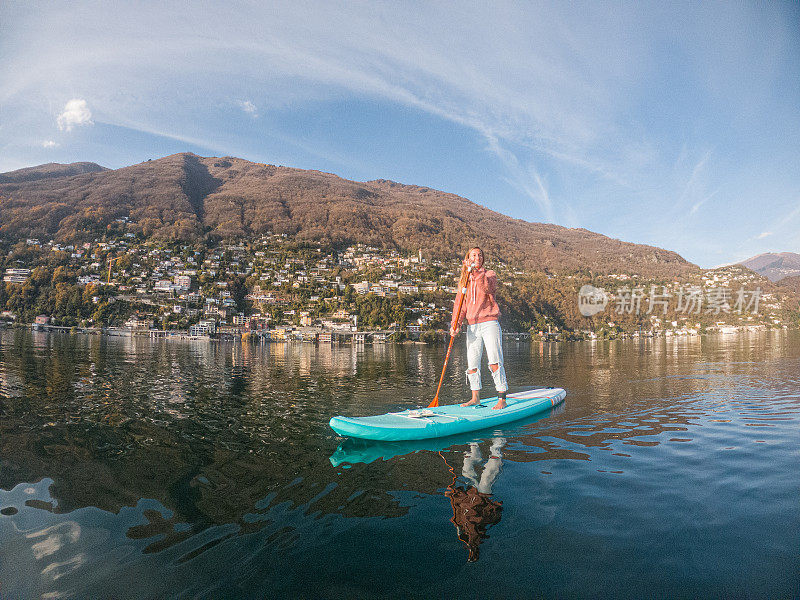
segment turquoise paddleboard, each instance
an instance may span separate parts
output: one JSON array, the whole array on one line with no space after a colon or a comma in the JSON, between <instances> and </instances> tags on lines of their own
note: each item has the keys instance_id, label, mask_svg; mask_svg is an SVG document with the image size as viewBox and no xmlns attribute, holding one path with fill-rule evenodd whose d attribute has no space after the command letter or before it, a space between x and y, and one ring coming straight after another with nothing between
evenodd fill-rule
<instances>
[{"instance_id":1,"label":"turquoise paddleboard","mask_svg":"<svg viewBox=\"0 0 800 600\"><path fill-rule=\"evenodd\" d=\"M408 410L369 417L350 417L336 416L330 419L330 427L339 435L356 438L385 441L398 441L430 439L483 429L515 421L548 409L561 403L566 395L565 389L557 388L545 388L528 390L508 395L507 408L495 411L492 407L497 402L497 398L484 399L479 406L462 407L458 404L425 409Z\"/></svg>"},{"instance_id":2,"label":"turquoise paddleboard","mask_svg":"<svg viewBox=\"0 0 800 600\"><path fill-rule=\"evenodd\" d=\"M552 408L543 410L535 414L501 425L443 437L429 439L396 441L379 441L347 437L339 446L330 458L331 464L335 467L360 463L370 463L377 460L389 460L393 458L422 451L435 452L446 450L454 446L463 445L497 437L512 437L526 431L526 426L564 411L564 402Z\"/></svg>"}]
</instances>

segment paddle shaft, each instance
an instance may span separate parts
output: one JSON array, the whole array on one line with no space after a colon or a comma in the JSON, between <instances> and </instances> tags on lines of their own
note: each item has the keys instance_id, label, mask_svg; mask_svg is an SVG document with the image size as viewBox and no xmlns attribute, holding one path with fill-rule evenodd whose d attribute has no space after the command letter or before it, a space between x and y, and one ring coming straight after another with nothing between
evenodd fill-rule
<instances>
[{"instance_id":1,"label":"paddle shaft","mask_svg":"<svg viewBox=\"0 0 800 600\"><path fill-rule=\"evenodd\" d=\"M469 275L469 271L467 271L466 267L462 267L462 273L459 282L459 288L458 293L460 294L457 305L455 324L459 323L466 293L466 288ZM439 406L439 395L443 382L447 366L454 342L455 336L451 336L442 371L435 396L431 403L427 406L430 408Z\"/></svg>"}]
</instances>

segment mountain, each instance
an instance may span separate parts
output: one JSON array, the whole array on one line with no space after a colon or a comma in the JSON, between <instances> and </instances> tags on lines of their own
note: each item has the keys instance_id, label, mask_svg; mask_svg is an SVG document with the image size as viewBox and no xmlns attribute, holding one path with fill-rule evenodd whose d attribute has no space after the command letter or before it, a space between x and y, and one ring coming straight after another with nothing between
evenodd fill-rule
<instances>
[{"instance_id":1,"label":"mountain","mask_svg":"<svg viewBox=\"0 0 800 600\"><path fill-rule=\"evenodd\" d=\"M776 283L781 288L792 291L798 296L798 299L800 299L800 275L795 276L791 276L785 277L781 279Z\"/></svg>"},{"instance_id":2,"label":"mountain","mask_svg":"<svg viewBox=\"0 0 800 600\"><path fill-rule=\"evenodd\" d=\"M256 163L233 157L205 158L187 152L115 170L86 167L87 163L63 166L61 172L49 165L23 170L38 177L20 176L21 171L4 174L0 180L0 236L10 239L36 237L66 240L90 239L120 224L114 221L127 217L126 231L164 239L196 240L210 235L228 239L241 239L269 231L338 244L355 242L414 251L420 248L427 254L445 259L460 255L471 246L481 244L491 260L500 260L534 270L557 272L593 271L599 273L625 273L670 278L700 271L673 251L625 242L585 230L524 221L505 216L454 194L381 179L367 182L350 181L329 173Z\"/></svg>"},{"instance_id":3,"label":"mountain","mask_svg":"<svg viewBox=\"0 0 800 600\"><path fill-rule=\"evenodd\" d=\"M787 277L800 276L800 254L789 252L782 252L778 253L766 253L755 256L740 262L743 265L775 282Z\"/></svg>"},{"instance_id":4,"label":"mountain","mask_svg":"<svg viewBox=\"0 0 800 600\"><path fill-rule=\"evenodd\" d=\"M106 171L107 169L95 163L89 162L78 162L70 164L49 163L33 167L25 168L0 174L0 184L7 183L14 183L29 182L44 179L49 179L88 173Z\"/></svg>"}]
</instances>

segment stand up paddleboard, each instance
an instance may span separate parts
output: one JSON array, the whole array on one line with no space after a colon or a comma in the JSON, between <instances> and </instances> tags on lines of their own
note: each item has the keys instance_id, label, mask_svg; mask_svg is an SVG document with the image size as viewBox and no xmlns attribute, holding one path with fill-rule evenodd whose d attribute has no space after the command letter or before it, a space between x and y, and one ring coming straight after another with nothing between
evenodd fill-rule
<instances>
[{"instance_id":1,"label":"stand up paddleboard","mask_svg":"<svg viewBox=\"0 0 800 600\"><path fill-rule=\"evenodd\" d=\"M457 404L424 409L409 410L370 417L351 417L335 416L330 421L331 428L339 435L348 437L384 441L400 441L430 439L483 429L515 421L548 409L562 403L567 393L561 387L529 390L507 395L507 408L496 410L492 409L498 398L484 399L480 405L464 407Z\"/></svg>"},{"instance_id":2,"label":"stand up paddleboard","mask_svg":"<svg viewBox=\"0 0 800 600\"><path fill-rule=\"evenodd\" d=\"M395 457L423 451L436 452L446 450L454 446L462 446L492 438L499 437L507 438L523 433L528 425L563 412L564 402L552 408L543 410L535 414L501 425L448 436L429 439L396 441L378 441L347 437L330 457L331 464L335 467L353 465L359 463L368 464L378 460L388 461Z\"/></svg>"}]
</instances>

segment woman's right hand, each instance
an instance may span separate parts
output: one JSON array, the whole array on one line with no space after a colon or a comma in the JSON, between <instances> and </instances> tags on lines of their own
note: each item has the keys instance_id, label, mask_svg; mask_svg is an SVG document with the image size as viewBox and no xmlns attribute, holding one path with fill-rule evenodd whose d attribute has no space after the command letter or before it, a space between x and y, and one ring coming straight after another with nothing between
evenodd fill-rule
<instances>
[{"instance_id":1,"label":"woman's right hand","mask_svg":"<svg viewBox=\"0 0 800 600\"><path fill-rule=\"evenodd\" d=\"M456 327L452 326L451 325L450 332L451 337L456 337L460 330L460 327Z\"/></svg>"}]
</instances>

